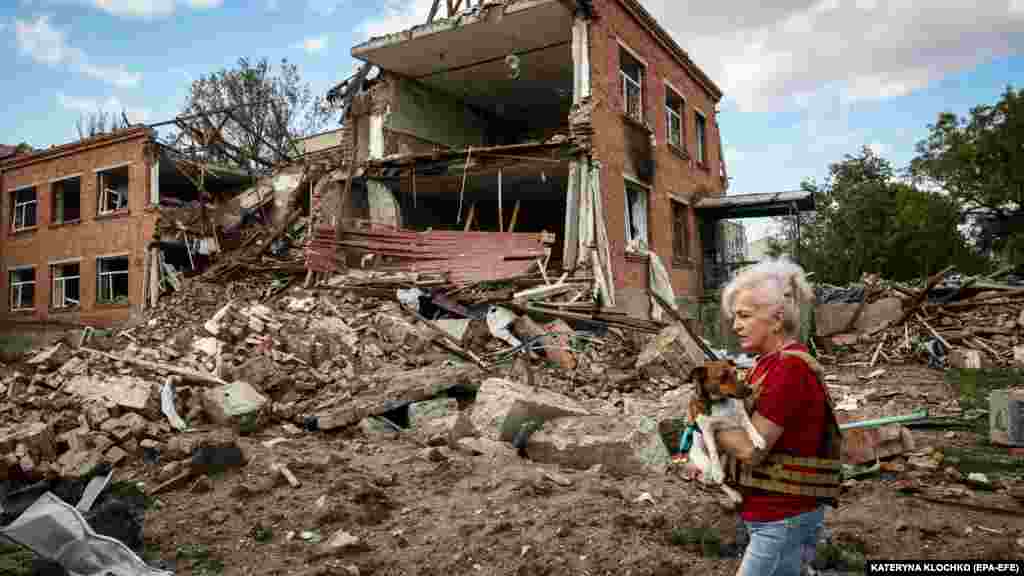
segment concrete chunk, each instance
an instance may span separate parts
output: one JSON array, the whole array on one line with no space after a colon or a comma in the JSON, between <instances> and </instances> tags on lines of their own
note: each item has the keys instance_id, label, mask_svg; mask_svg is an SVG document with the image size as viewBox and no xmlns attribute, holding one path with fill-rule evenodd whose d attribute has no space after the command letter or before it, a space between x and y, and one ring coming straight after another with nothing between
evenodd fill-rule
<instances>
[{"instance_id":1,"label":"concrete chunk","mask_svg":"<svg viewBox=\"0 0 1024 576\"><path fill-rule=\"evenodd\" d=\"M131 376L115 376L111 377L83 376L74 377L65 387L65 392L87 399L113 402L119 406L134 410L144 410L148 405L153 389L153 384L143 379Z\"/></svg>"},{"instance_id":2,"label":"concrete chunk","mask_svg":"<svg viewBox=\"0 0 1024 576\"><path fill-rule=\"evenodd\" d=\"M471 416L471 422L478 433L485 437L496 440L511 441L527 421L535 420L540 422L566 416L584 416L590 414L582 405L567 397L548 391L531 387L499 378L489 378L483 382L478 392Z\"/></svg>"},{"instance_id":3,"label":"concrete chunk","mask_svg":"<svg viewBox=\"0 0 1024 576\"><path fill-rule=\"evenodd\" d=\"M19 445L25 447L25 451L29 454L47 459L54 458L55 450L53 432L47 424L40 422L33 422L0 428L0 454L5 454L14 451Z\"/></svg>"},{"instance_id":4,"label":"concrete chunk","mask_svg":"<svg viewBox=\"0 0 1024 576\"><path fill-rule=\"evenodd\" d=\"M28 365L42 365L50 369L54 369L65 363L69 358L71 354L70 350L60 342L40 352L26 362Z\"/></svg>"},{"instance_id":5,"label":"concrete chunk","mask_svg":"<svg viewBox=\"0 0 1024 576\"><path fill-rule=\"evenodd\" d=\"M661 436L656 419L645 416L615 417L604 416L563 417L546 423L544 427L531 435L526 450L530 459L538 462L553 463L576 469L587 469L597 464L611 473L624 474L664 473L670 463L670 453Z\"/></svg>"},{"instance_id":6,"label":"concrete chunk","mask_svg":"<svg viewBox=\"0 0 1024 576\"><path fill-rule=\"evenodd\" d=\"M234 418L259 412L267 402L267 398L246 382L238 381L233 383L204 391L203 396L204 409L212 419L219 424L227 424Z\"/></svg>"},{"instance_id":7,"label":"concrete chunk","mask_svg":"<svg viewBox=\"0 0 1024 576\"><path fill-rule=\"evenodd\" d=\"M886 322L894 322L900 318L903 312L902 301L898 298L884 298L866 305L853 328L853 332L865 332ZM817 306L814 313L817 336L826 336L844 328L853 317L860 304L854 303L828 303Z\"/></svg>"}]
</instances>

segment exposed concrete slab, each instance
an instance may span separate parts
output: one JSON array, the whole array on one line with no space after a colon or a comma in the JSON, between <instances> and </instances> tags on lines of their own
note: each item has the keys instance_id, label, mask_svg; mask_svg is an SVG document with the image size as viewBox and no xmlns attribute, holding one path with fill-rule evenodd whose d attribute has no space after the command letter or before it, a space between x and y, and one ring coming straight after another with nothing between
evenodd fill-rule
<instances>
[{"instance_id":1,"label":"exposed concrete slab","mask_svg":"<svg viewBox=\"0 0 1024 576\"><path fill-rule=\"evenodd\" d=\"M899 319L903 312L902 301L898 298L884 298L873 303L866 305L860 317L852 329L856 332L863 332L880 325L885 321L894 322ZM843 328L853 316L859 305L855 303L833 303L820 305L815 308L815 322L817 335L822 336L835 332Z\"/></svg>"},{"instance_id":2,"label":"exposed concrete slab","mask_svg":"<svg viewBox=\"0 0 1024 576\"><path fill-rule=\"evenodd\" d=\"M213 420L220 424L226 424L234 418L259 412L267 402L267 398L246 382L238 381L221 387L205 390L203 396L204 409Z\"/></svg>"},{"instance_id":3,"label":"exposed concrete slab","mask_svg":"<svg viewBox=\"0 0 1024 576\"><path fill-rule=\"evenodd\" d=\"M450 365L429 366L418 370L390 374L384 373L375 375L373 384L368 391L351 399L342 406L323 411L317 415L317 426L323 430L331 430L356 424L365 417L385 413L409 404L430 399L455 386L474 387L479 375L479 369L476 365L460 364Z\"/></svg>"},{"instance_id":4,"label":"exposed concrete slab","mask_svg":"<svg viewBox=\"0 0 1024 576\"><path fill-rule=\"evenodd\" d=\"M134 410L141 410L145 409L153 392L154 383L132 376L118 376L110 377L86 376L82 375L74 378L66 384L64 390L69 393L85 399L108 401L122 407Z\"/></svg>"},{"instance_id":5,"label":"exposed concrete slab","mask_svg":"<svg viewBox=\"0 0 1024 576\"><path fill-rule=\"evenodd\" d=\"M590 414L586 408L570 398L545 390L535 388L500 378L491 378L484 381L477 394L476 401L472 409L471 421L477 433L486 438L508 442L512 440L524 424L531 420L542 422L566 416L584 416Z\"/></svg>"},{"instance_id":6,"label":"exposed concrete slab","mask_svg":"<svg viewBox=\"0 0 1024 576\"><path fill-rule=\"evenodd\" d=\"M647 416L612 417L607 416L589 416L585 417L566 417L547 422L542 429L530 436L526 450L530 459L541 462L554 463L577 469L587 469L599 463L607 471L618 474L665 473L670 462L670 454L660 434L657 420Z\"/></svg>"}]
</instances>

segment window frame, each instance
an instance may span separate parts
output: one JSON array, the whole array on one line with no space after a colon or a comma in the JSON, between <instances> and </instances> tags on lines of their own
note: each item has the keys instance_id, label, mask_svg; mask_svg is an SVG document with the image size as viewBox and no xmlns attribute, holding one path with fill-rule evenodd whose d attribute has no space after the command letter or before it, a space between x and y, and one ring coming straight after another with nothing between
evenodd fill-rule
<instances>
[{"instance_id":1,"label":"window frame","mask_svg":"<svg viewBox=\"0 0 1024 576\"><path fill-rule=\"evenodd\" d=\"M666 121L666 139L669 144L684 152L687 150L685 134L686 101L679 91L678 91L666 81L665 83L666 95L665 99ZM673 142L672 135L672 122L673 118L678 121L679 125L678 132L678 142ZM669 104L669 100L670 96L675 96L679 103L679 110L674 110Z\"/></svg>"},{"instance_id":2,"label":"window frame","mask_svg":"<svg viewBox=\"0 0 1024 576\"><path fill-rule=\"evenodd\" d=\"M17 232L37 227L39 218L39 209L38 211L39 195L38 188L35 184L31 186L25 186L11 190L11 199L12 213L11 228L13 232ZM24 218L21 226L18 225L18 216L20 212L22 215L30 204L34 207L33 216L33 222L30 224L24 224ZM22 202L18 202L18 194L30 190L33 194L33 200Z\"/></svg>"},{"instance_id":3,"label":"window frame","mask_svg":"<svg viewBox=\"0 0 1024 576\"><path fill-rule=\"evenodd\" d=\"M9 293L8 308L11 312L22 312L35 310L35 297L36 273L34 265L12 267L8 269L8 289ZM20 303L24 285L32 285L32 294L30 306L15 306L16 298ZM14 282L14 275L27 270L32 272L32 280Z\"/></svg>"},{"instance_id":4,"label":"window frame","mask_svg":"<svg viewBox=\"0 0 1024 576\"><path fill-rule=\"evenodd\" d=\"M53 262L49 264L51 283L51 292L50 307L55 310L66 310L75 308L81 306L81 260L73 260L71 261ZM68 299L67 294L66 285L69 280L78 280L78 300ZM74 265L78 267L78 274L69 276L58 276L56 271L70 265ZM60 304L55 303L58 293L63 296ZM57 286L59 282L61 286L59 292ZM68 304L69 300L72 304Z\"/></svg>"},{"instance_id":5,"label":"window frame","mask_svg":"<svg viewBox=\"0 0 1024 576\"><path fill-rule=\"evenodd\" d=\"M673 197L670 200L673 229L673 255L672 260L674 265L685 266L693 263L690 244L690 235L689 204ZM677 210L682 213L677 213Z\"/></svg>"},{"instance_id":6,"label":"window frame","mask_svg":"<svg viewBox=\"0 0 1024 576\"><path fill-rule=\"evenodd\" d=\"M708 166L707 149L707 117L701 110L695 109L695 134L697 150L697 154L696 159L699 165L704 166Z\"/></svg>"},{"instance_id":7,"label":"window frame","mask_svg":"<svg viewBox=\"0 0 1024 576\"><path fill-rule=\"evenodd\" d=\"M107 216L129 211L129 202L131 186L131 163L125 163L95 170L95 174L97 183L97 216ZM112 209L107 209L106 207L112 192L117 193L116 189L109 188L105 185L104 178L108 173L122 169L126 170L128 183L125 192L122 207L116 207Z\"/></svg>"},{"instance_id":8,"label":"window frame","mask_svg":"<svg viewBox=\"0 0 1024 576\"><path fill-rule=\"evenodd\" d=\"M83 186L82 173L64 176L50 181L51 207L50 224L70 224L82 221L82 194ZM78 180L78 218L71 220L66 219L56 220L57 211L57 186L61 187L61 196L62 200L67 200L66 191L63 184L72 180ZM62 213L67 210L61 210Z\"/></svg>"},{"instance_id":9,"label":"window frame","mask_svg":"<svg viewBox=\"0 0 1024 576\"><path fill-rule=\"evenodd\" d=\"M96 258L96 276L97 280L96 303L100 305L105 305L130 303L130 266L131 258L130 254L117 254L119 255L100 256ZM128 292L125 296L125 302L121 302L113 298L113 276L125 275L128 279ZM124 258L128 267L124 270L119 270L103 272L103 261L119 260ZM108 286L111 298L104 300L104 279L109 282Z\"/></svg>"},{"instance_id":10,"label":"window frame","mask_svg":"<svg viewBox=\"0 0 1024 576\"><path fill-rule=\"evenodd\" d=\"M645 61L619 41L619 82L622 98L622 113L628 118L641 124L646 121L646 107L644 102L645 82L647 65ZM624 69L624 55L636 63L639 78L631 78ZM636 89L638 97L636 115L630 114L630 106L629 89L632 85Z\"/></svg>"},{"instance_id":11,"label":"window frame","mask_svg":"<svg viewBox=\"0 0 1024 576\"><path fill-rule=\"evenodd\" d=\"M642 194L643 202L643 230L639 231L643 234L641 249L646 250L651 250L650 225L650 206L651 188L625 175L624 180L625 224L625 238L626 252L629 254L637 254L637 251L632 249L631 246L634 242L635 238L632 231L633 221L633 208L630 199L630 189Z\"/></svg>"}]
</instances>

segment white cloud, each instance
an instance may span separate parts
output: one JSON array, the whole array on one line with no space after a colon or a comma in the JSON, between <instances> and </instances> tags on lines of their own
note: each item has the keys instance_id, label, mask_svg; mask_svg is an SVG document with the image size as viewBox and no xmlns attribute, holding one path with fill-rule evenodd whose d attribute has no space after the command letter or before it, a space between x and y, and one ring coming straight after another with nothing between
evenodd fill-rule
<instances>
[{"instance_id":1,"label":"white cloud","mask_svg":"<svg viewBox=\"0 0 1024 576\"><path fill-rule=\"evenodd\" d=\"M66 43L64 33L50 25L48 16L39 16L33 21L24 21L19 19L15 21L15 36L17 44L22 53L29 56L35 61L46 64L56 65L66 61L79 61L82 57L81 52Z\"/></svg>"},{"instance_id":2,"label":"white cloud","mask_svg":"<svg viewBox=\"0 0 1024 576\"><path fill-rule=\"evenodd\" d=\"M135 86L139 84L143 75L138 72L129 72L124 65L120 65L112 67L95 66L87 64L82 64L79 69L88 76L122 88Z\"/></svg>"},{"instance_id":3,"label":"white cloud","mask_svg":"<svg viewBox=\"0 0 1024 576\"><path fill-rule=\"evenodd\" d=\"M116 16L147 18L169 16L175 12L175 0L92 0L92 4L97 8Z\"/></svg>"},{"instance_id":4,"label":"white cloud","mask_svg":"<svg viewBox=\"0 0 1024 576\"><path fill-rule=\"evenodd\" d=\"M892 148L888 145L883 143L876 140L871 142L867 146L875 155L882 156L886 155Z\"/></svg>"},{"instance_id":5,"label":"white cloud","mask_svg":"<svg viewBox=\"0 0 1024 576\"><path fill-rule=\"evenodd\" d=\"M266 0L266 9L269 11L275 11L279 10L279 0Z\"/></svg>"},{"instance_id":6,"label":"white cloud","mask_svg":"<svg viewBox=\"0 0 1024 576\"><path fill-rule=\"evenodd\" d=\"M85 53L81 50L68 44L64 31L51 26L48 15L39 15L33 21L15 20L15 38L20 51L37 62L53 66L67 64L85 75L119 87L131 87L141 83L142 74L138 72L129 72L124 65L110 66L103 66L90 63Z\"/></svg>"},{"instance_id":7,"label":"white cloud","mask_svg":"<svg viewBox=\"0 0 1024 576\"><path fill-rule=\"evenodd\" d=\"M169 17L175 14L179 6L186 6L194 10L204 10L218 8L223 5L223 0L32 0L36 3L54 5L67 4L80 5L98 9L114 16L128 18L153 19ZM25 4L29 4L30 0L21 0Z\"/></svg>"},{"instance_id":8,"label":"white cloud","mask_svg":"<svg viewBox=\"0 0 1024 576\"><path fill-rule=\"evenodd\" d=\"M733 146L725 145L723 152L724 158L727 166L738 165L742 163L745 157L745 154Z\"/></svg>"},{"instance_id":9,"label":"white cloud","mask_svg":"<svg viewBox=\"0 0 1024 576\"><path fill-rule=\"evenodd\" d=\"M356 32L367 39L392 33L414 27L425 23L433 0L384 0L379 16L365 20L356 27Z\"/></svg>"},{"instance_id":10,"label":"white cloud","mask_svg":"<svg viewBox=\"0 0 1024 576\"><path fill-rule=\"evenodd\" d=\"M292 45L292 48L300 49L304 50L307 54L315 54L327 49L329 38L325 33L323 35L308 37Z\"/></svg>"},{"instance_id":11,"label":"white cloud","mask_svg":"<svg viewBox=\"0 0 1024 576\"><path fill-rule=\"evenodd\" d=\"M712 3L691 3L685 11L674 10L674 0L641 0L693 57L743 111L772 111L801 106L801 99L830 85L846 85L849 102L870 99L885 99L906 95L944 77L1001 56L1024 53L1024 21L1007 15L1024 15L1024 0L976 3L905 0L890 3L873 0L781 0L765 6L749 6L744 0L722 0Z\"/></svg>"},{"instance_id":12,"label":"white cloud","mask_svg":"<svg viewBox=\"0 0 1024 576\"><path fill-rule=\"evenodd\" d=\"M105 99L85 98L70 96L62 92L58 92L56 97L59 105L66 110L85 115L101 112L105 112L113 116L118 121L123 110L131 123L140 123L148 121L152 115L152 111L144 107L127 107L116 97L112 96Z\"/></svg>"}]
</instances>

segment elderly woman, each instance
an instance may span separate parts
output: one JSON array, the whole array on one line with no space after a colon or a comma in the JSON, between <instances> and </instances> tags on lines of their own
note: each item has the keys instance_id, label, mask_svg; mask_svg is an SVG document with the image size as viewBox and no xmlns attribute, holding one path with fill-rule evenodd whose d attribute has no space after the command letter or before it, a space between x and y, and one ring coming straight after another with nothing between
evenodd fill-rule
<instances>
[{"instance_id":1,"label":"elderly woman","mask_svg":"<svg viewBox=\"0 0 1024 576\"><path fill-rule=\"evenodd\" d=\"M757 450L743 430L722 430L715 435L720 449L745 465L755 467L771 455L782 454L790 457L819 458L833 422L823 383L816 374L816 364L799 341L800 305L814 297L801 268L787 259L763 261L741 271L728 285L722 295L723 310L730 317L744 351L757 355L756 363L748 377L758 390L751 420L766 442L765 450ZM824 508L819 497L747 487L739 482L744 498L739 512L749 531L750 539L738 572L739 576L799 576L803 564L813 561L817 537L823 523Z\"/></svg>"}]
</instances>

